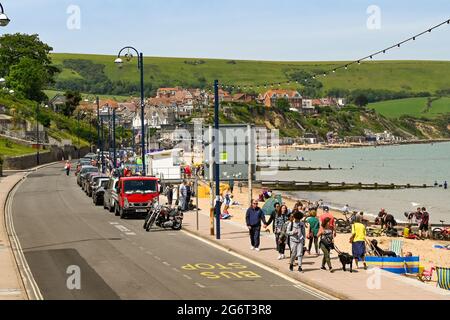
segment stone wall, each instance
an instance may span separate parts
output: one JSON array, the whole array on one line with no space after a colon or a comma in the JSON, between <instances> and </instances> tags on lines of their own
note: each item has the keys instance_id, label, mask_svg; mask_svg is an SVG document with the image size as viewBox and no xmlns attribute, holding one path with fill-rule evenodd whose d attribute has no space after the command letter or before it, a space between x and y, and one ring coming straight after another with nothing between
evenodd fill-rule
<instances>
[{"instance_id":1,"label":"stone wall","mask_svg":"<svg viewBox=\"0 0 450 320\"><path fill-rule=\"evenodd\" d=\"M78 151L74 146L70 146L62 148L58 147L52 147L50 151L41 151L40 156L40 165L46 164L59 161L78 158ZM30 155L23 156L6 158L4 162L3 169L16 170L24 170L32 168L37 166L37 158L35 153ZM89 147L85 147L80 149L80 156L82 157L91 151Z\"/></svg>"}]
</instances>

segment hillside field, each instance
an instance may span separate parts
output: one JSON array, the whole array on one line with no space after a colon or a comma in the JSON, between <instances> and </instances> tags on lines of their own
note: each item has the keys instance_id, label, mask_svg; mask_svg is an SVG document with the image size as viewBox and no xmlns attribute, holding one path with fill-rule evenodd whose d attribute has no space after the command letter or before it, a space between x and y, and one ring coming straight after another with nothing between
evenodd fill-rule
<instances>
[{"instance_id":1,"label":"hillside field","mask_svg":"<svg viewBox=\"0 0 450 320\"><path fill-rule=\"evenodd\" d=\"M320 73L341 65L346 62L279 62L259 61L219 60L195 58L168 58L146 57L144 62L145 68L145 81L154 87L165 86L186 86L204 81L209 84L213 83L214 79L218 79L222 84L247 85L262 85L266 83L276 83L289 80L289 75L297 71L305 71L311 73ZM343 69L320 80L324 85L324 89L339 88L352 90L357 89L385 89L394 91L433 92L450 87L450 61L374 61L351 66L347 71ZM115 56L76 54L52 54L54 64L62 68L64 59L82 59L91 61L105 66L105 73L108 78L113 81L123 80L132 83L138 83L139 77L136 58L129 62L125 62L121 69L114 64ZM80 79L84 78L74 70L63 68L63 72L59 76L60 80ZM292 89L299 86L291 85Z\"/></svg>"},{"instance_id":2,"label":"hillside field","mask_svg":"<svg viewBox=\"0 0 450 320\"><path fill-rule=\"evenodd\" d=\"M445 114L450 114L450 97L444 97L432 102L431 110L426 113L427 105L427 98L415 98L395 100L386 101L370 104L368 108L375 109L379 113L388 118L398 118L404 115L411 116L417 118L424 117L430 119L434 119Z\"/></svg>"}]
</instances>

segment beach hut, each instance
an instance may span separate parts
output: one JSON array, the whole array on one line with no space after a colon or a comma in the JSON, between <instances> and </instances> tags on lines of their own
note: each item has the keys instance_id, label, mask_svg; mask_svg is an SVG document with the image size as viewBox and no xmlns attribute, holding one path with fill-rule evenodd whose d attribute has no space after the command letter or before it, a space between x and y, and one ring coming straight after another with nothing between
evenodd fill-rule
<instances>
[{"instance_id":1,"label":"beach hut","mask_svg":"<svg viewBox=\"0 0 450 320\"><path fill-rule=\"evenodd\" d=\"M396 258L382 257L366 257L366 262L369 267L378 268L393 273L402 275L407 274L418 274L419 272L420 257L400 257Z\"/></svg>"}]
</instances>

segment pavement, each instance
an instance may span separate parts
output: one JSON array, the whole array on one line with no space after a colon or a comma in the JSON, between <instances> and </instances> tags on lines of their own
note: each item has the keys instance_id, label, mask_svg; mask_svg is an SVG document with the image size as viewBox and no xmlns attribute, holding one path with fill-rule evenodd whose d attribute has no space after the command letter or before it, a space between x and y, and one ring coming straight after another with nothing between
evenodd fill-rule
<instances>
[{"instance_id":1,"label":"pavement","mask_svg":"<svg viewBox=\"0 0 450 320\"><path fill-rule=\"evenodd\" d=\"M29 174L13 193L10 211L14 224L14 235L17 239L26 262L21 268L31 299L66 300L82 299L93 300L135 299L172 300L271 300L275 299L304 300L330 299L331 297L269 268L184 231L161 230L156 229L148 234L142 227L144 221L130 219L122 220L100 207L96 207L77 185L74 176L66 177L60 164L46 167ZM20 289L17 283L4 288Z\"/></svg>"},{"instance_id":2,"label":"pavement","mask_svg":"<svg viewBox=\"0 0 450 320\"><path fill-rule=\"evenodd\" d=\"M0 178L0 276L0 300L26 300L27 296L17 265L11 244L8 235L6 227L5 214L4 210L6 205L7 198L10 191L25 175L24 173L17 173L15 174L9 174L8 176Z\"/></svg>"},{"instance_id":3,"label":"pavement","mask_svg":"<svg viewBox=\"0 0 450 320\"><path fill-rule=\"evenodd\" d=\"M221 220L221 240L216 240L215 236L210 235L210 223L209 210L202 209L198 216L198 229L196 211L185 214L184 226L185 230L223 247L231 252L234 252L260 263L289 277L340 299L349 300L450 300L450 292L422 283L416 279L392 274L378 269L366 270L362 269L356 270L352 273L344 271L336 253L332 253L332 267L337 270L333 273L321 270L322 256L313 255L304 257L303 264L304 273L294 272L289 272L289 260L277 260L278 254L275 250L275 238L273 234L262 232L260 252L252 251L250 247L250 241L247 227L240 221ZM287 256L290 256L287 249Z\"/></svg>"}]
</instances>

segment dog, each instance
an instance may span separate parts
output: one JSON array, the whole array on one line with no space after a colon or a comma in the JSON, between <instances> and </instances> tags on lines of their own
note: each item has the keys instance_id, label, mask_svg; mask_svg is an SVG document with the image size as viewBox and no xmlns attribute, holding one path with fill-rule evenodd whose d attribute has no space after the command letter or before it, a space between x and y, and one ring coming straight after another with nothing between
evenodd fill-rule
<instances>
[{"instance_id":1,"label":"dog","mask_svg":"<svg viewBox=\"0 0 450 320\"><path fill-rule=\"evenodd\" d=\"M378 241L374 239L374 240L371 241L373 248L374 246L375 252L376 254L381 257L391 257L395 258L397 257L396 253L395 253L391 251L386 251L378 247Z\"/></svg>"},{"instance_id":2,"label":"dog","mask_svg":"<svg viewBox=\"0 0 450 320\"><path fill-rule=\"evenodd\" d=\"M350 273L354 272L353 271L352 266L353 268L353 263L354 257L351 255L347 253L344 253L340 252L339 255L339 259L343 266L343 271L346 272L346 265L350 264Z\"/></svg>"}]
</instances>

